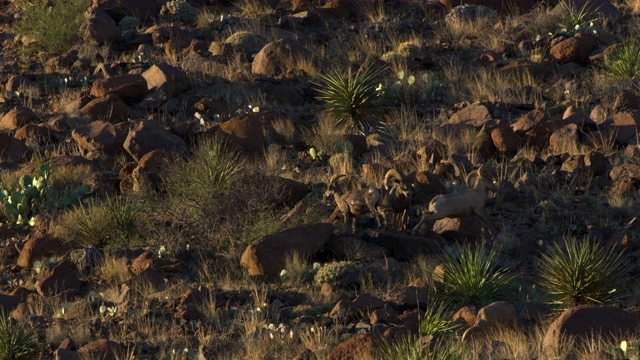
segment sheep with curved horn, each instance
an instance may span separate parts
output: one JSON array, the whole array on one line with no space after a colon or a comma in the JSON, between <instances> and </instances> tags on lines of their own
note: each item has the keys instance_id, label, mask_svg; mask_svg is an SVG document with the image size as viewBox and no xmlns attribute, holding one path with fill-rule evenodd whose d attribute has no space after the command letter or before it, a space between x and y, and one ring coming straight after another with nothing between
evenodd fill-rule
<instances>
[{"instance_id":1,"label":"sheep with curved horn","mask_svg":"<svg viewBox=\"0 0 640 360\"><path fill-rule=\"evenodd\" d=\"M384 229L402 230L406 229L408 217L407 213L411 205L413 192L410 183L405 175L401 171L394 169L389 169L385 175L384 180L384 184L383 205L378 207L378 212L384 220Z\"/></svg>"},{"instance_id":2,"label":"sheep with curved horn","mask_svg":"<svg viewBox=\"0 0 640 360\"><path fill-rule=\"evenodd\" d=\"M352 232L355 233L356 227L356 216L369 213L375 217L380 228L380 221L377 215L376 209L381 199L381 191L377 188L372 186L362 189L345 192L337 182L338 179L347 175L336 175L335 174L329 181L327 190L324 195L325 199L331 196L335 199L337 206L333 213L340 212L344 219L344 223L352 222Z\"/></svg>"},{"instance_id":3,"label":"sheep with curved horn","mask_svg":"<svg viewBox=\"0 0 640 360\"><path fill-rule=\"evenodd\" d=\"M476 217L481 220L489 232L493 235L497 234L497 230L484 209L486 198L486 190L498 191L491 179L491 170L483 165L471 172L467 175L466 180L467 184L470 184L472 177L478 177L475 185L471 188L465 189L455 193L439 195L433 198L429 204L428 212L424 215L416 226L411 230L411 234L424 234L427 230L427 223L447 217L455 218L459 217L472 216Z\"/></svg>"}]
</instances>

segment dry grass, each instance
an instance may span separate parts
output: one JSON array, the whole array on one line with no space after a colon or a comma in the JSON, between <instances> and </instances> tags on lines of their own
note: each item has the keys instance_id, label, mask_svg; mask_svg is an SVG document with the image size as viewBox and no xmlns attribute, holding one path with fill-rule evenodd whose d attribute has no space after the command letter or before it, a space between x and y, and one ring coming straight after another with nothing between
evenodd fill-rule
<instances>
[{"instance_id":1,"label":"dry grass","mask_svg":"<svg viewBox=\"0 0 640 360\"><path fill-rule=\"evenodd\" d=\"M121 284L132 278L127 264L126 258L118 258L110 254L105 256L104 260L96 270L98 275L102 279L110 283Z\"/></svg>"}]
</instances>

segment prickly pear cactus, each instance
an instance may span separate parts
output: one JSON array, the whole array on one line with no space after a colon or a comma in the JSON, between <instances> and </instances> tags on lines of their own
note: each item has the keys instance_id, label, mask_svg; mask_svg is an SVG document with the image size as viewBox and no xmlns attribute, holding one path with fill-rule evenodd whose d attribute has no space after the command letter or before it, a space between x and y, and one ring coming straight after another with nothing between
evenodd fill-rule
<instances>
[{"instance_id":1,"label":"prickly pear cactus","mask_svg":"<svg viewBox=\"0 0 640 360\"><path fill-rule=\"evenodd\" d=\"M339 280L350 274L358 271L359 267L351 262L347 261L340 261L338 262L333 262L327 263L322 265L316 274L314 279L317 284L321 284L334 281Z\"/></svg>"},{"instance_id":2,"label":"prickly pear cactus","mask_svg":"<svg viewBox=\"0 0 640 360\"><path fill-rule=\"evenodd\" d=\"M195 20L197 9L191 5L185 0L173 0L168 2L161 8L160 15L165 18L176 20L186 24L191 23Z\"/></svg>"}]
</instances>

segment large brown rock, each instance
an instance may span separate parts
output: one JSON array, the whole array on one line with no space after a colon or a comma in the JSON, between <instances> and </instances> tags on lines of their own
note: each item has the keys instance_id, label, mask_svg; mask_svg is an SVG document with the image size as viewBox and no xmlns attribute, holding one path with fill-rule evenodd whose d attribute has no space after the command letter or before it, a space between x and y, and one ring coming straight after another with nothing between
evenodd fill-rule
<instances>
[{"instance_id":1,"label":"large brown rock","mask_svg":"<svg viewBox=\"0 0 640 360\"><path fill-rule=\"evenodd\" d=\"M189 89L191 85L189 79L185 73L180 69L164 63L154 65L144 72L142 74L147 83L149 90L161 89L167 96L172 97Z\"/></svg>"},{"instance_id":2,"label":"large brown rock","mask_svg":"<svg viewBox=\"0 0 640 360\"><path fill-rule=\"evenodd\" d=\"M489 304L478 311L474 325L464 332L462 339L465 342L483 337L487 335L487 331L491 329L504 328L514 328L516 324L517 313L515 308L509 303L504 301L500 301Z\"/></svg>"},{"instance_id":3,"label":"large brown rock","mask_svg":"<svg viewBox=\"0 0 640 360\"><path fill-rule=\"evenodd\" d=\"M326 360L350 360L373 359L381 342L381 337L373 333L366 333L368 334L357 335L348 340L343 342L334 348L331 353L327 356Z\"/></svg>"},{"instance_id":4,"label":"large brown rock","mask_svg":"<svg viewBox=\"0 0 640 360\"><path fill-rule=\"evenodd\" d=\"M123 146L126 151L138 162L146 154L154 150L165 150L180 155L190 153L187 145L183 139L167 130L157 121L153 120L140 121L130 129Z\"/></svg>"},{"instance_id":5,"label":"large brown rock","mask_svg":"<svg viewBox=\"0 0 640 360\"><path fill-rule=\"evenodd\" d=\"M347 322L356 319L362 319L367 317L371 311L382 308L385 304L383 300L363 293L352 300L345 298L338 301L330 312L329 317L334 320L340 322Z\"/></svg>"},{"instance_id":6,"label":"large brown rock","mask_svg":"<svg viewBox=\"0 0 640 360\"><path fill-rule=\"evenodd\" d=\"M102 97L111 94L118 95L125 103L132 104L138 102L144 98L148 91L147 82L143 76L138 74L123 74L96 81L92 86L90 94L97 97Z\"/></svg>"},{"instance_id":7,"label":"large brown rock","mask_svg":"<svg viewBox=\"0 0 640 360\"><path fill-rule=\"evenodd\" d=\"M491 135L491 139L492 143L498 151L507 155L508 156L513 156L517 154L522 145L522 140L511 128L507 127L499 127L492 130Z\"/></svg>"},{"instance_id":8,"label":"large brown rock","mask_svg":"<svg viewBox=\"0 0 640 360\"><path fill-rule=\"evenodd\" d=\"M86 16L86 21L81 30L83 33L85 39L100 45L107 43L119 41L121 38L121 30L116 23L103 9L97 7L92 9Z\"/></svg>"},{"instance_id":9,"label":"large brown rock","mask_svg":"<svg viewBox=\"0 0 640 360\"><path fill-rule=\"evenodd\" d=\"M54 295L66 292L74 294L79 293L82 284L72 267L72 264L70 260L64 260L52 269L50 273L42 273L42 277L36 282L36 289L41 295L46 296Z\"/></svg>"},{"instance_id":10,"label":"large brown rock","mask_svg":"<svg viewBox=\"0 0 640 360\"><path fill-rule=\"evenodd\" d=\"M516 134L520 136L528 144L535 147L544 147L548 146L550 136L557 127L550 117L544 110L539 109L535 109L520 117L512 126L512 128Z\"/></svg>"},{"instance_id":11,"label":"large brown rock","mask_svg":"<svg viewBox=\"0 0 640 360\"><path fill-rule=\"evenodd\" d=\"M611 340L618 339L620 334L630 334L636 332L638 325L638 319L634 314L611 306L587 305L580 305L566 310L551 324L546 333L543 343L544 347L551 350L556 349L567 344L562 341L568 338L573 338L575 341L574 346L578 347L587 342L596 336Z\"/></svg>"},{"instance_id":12,"label":"large brown rock","mask_svg":"<svg viewBox=\"0 0 640 360\"><path fill-rule=\"evenodd\" d=\"M16 106L4 115L0 120L0 129L15 130L29 123L36 121L38 117L32 110L26 107L22 106Z\"/></svg>"},{"instance_id":13,"label":"large brown rock","mask_svg":"<svg viewBox=\"0 0 640 360\"><path fill-rule=\"evenodd\" d=\"M99 119L115 123L125 121L127 120L130 114L129 107L123 102L119 96L111 94L106 96L96 98L91 100L81 107L78 111L81 115L88 116L94 119Z\"/></svg>"},{"instance_id":14,"label":"large brown rock","mask_svg":"<svg viewBox=\"0 0 640 360\"><path fill-rule=\"evenodd\" d=\"M303 258L310 257L320 250L329 239L333 232L333 225L328 223L313 224L303 225L274 234L265 236L252 242L245 250L242 255L240 263L247 269L250 275L266 275L277 276L285 267L286 259L296 252Z\"/></svg>"},{"instance_id":15,"label":"large brown rock","mask_svg":"<svg viewBox=\"0 0 640 360\"><path fill-rule=\"evenodd\" d=\"M78 354L80 359L90 359L113 360L121 359L125 354L126 350L121 344L107 339L99 339L93 341L78 349Z\"/></svg>"},{"instance_id":16,"label":"large brown rock","mask_svg":"<svg viewBox=\"0 0 640 360\"><path fill-rule=\"evenodd\" d=\"M4 294L0 293L0 312L5 312L3 313L7 314L11 312L17 307L20 302L20 298L17 296Z\"/></svg>"},{"instance_id":17,"label":"large brown rock","mask_svg":"<svg viewBox=\"0 0 640 360\"><path fill-rule=\"evenodd\" d=\"M252 73L258 75L273 76L284 75L290 70L300 69L297 64L311 61L312 57L311 52L305 48L299 45L296 41L289 39L280 39L265 45L256 55L252 63Z\"/></svg>"},{"instance_id":18,"label":"large brown rock","mask_svg":"<svg viewBox=\"0 0 640 360\"><path fill-rule=\"evenodd\" d=\"M120 131L118 131L114 125L110 123L101 121L94 121L86 125L80 126L74 129L72 133L72 136L80 148L86 151L92 151L99 150L112 155L121 150L125 139L124 134Z\"/></svg>"},{"instance_id":19,"label":"large brown rock","mask_svg":"<svg viewBox=\"0 0 640 360\"><path fill-rule=\"evenodd\" d=\"M572 123L565 126L555 131L551 136L549 140L549 149L558 153L565 151L569 151L571 152L577 149L579 144L578 127L577 125Z\"/></svg>"},{"instance_id":20,"label":"large brown rock","mask_svg":"<svg viewBox=\"0 0 640 360\"><path fill-rule=\"evenodd\" d=\"M361 239L367 242L389 249L391 253L390 255L399 261L408 261L422 254L433 254L439 251L440 245L445 242L444 238L433 232L426 234L427 237L410 235L396 232L380 232L370 231L362 235Z\"/></svg>"},{"instance_id":21,"label":"large brown rock","mask_svg":"<svg viewBox=\"0 0 640 360\"><path fill-rule=\"evenodd\" d=\"M150 20L158 15L163 2L154 0L93 0L93 7L100 7L111 16L114 20L118 21L127 16L134 16L144 21Z\"/></svg>"},{"instance_id":22,"label":"large brown rock","mask_svg":"<svg viewBox=\"0 0 640 360\"><path fill-rule=\"evenodd\" d=\"M24 268L30 268L34 261L43 257L61 253L62 251L60 241L56 238L46 235L38 234L38 235L31 237L25 244L21 252L17 262L18 265Z\"/></svg>"},{"instance_id":23,"label":"large brown rock","mask_svg":"<svg viewBox=\"0 0 640 360\"><path fill-rule=\"evenodd\" d=\"M593 50L595 45L591 38L584 36L574 36L558 43L551 47L550 51L550 55L560 62L562 63L569 62L576 62L584 65L588 60L588 56Z\"/></svg>"},{"instance_id":24,"label":"large brown rock","mask_svg":"<svg viewBox=\"0 0 640 360\"><path fill-rule=\"evenodd\" d=\"M490 109L484 104L480 102L475 102L454 113L448 121L448 124L456 125L457 124L471 125L479 128L485 125L489 121L493 119Z\"/></svg>"},{"instance_id":25,"label":"large brown rock","mask_svg":"<svg viewBox=\"0 0 640 360\"><path fill-rule=\"evenodd\" d=\"M0 161L18 161L22 160L25 156L27 150L27 146L22 142L16 139L7 132L2 131L0 134Z\"/></svg>"},{"instance_id":26,"label":"large brown rock","mask_svg":"<svg viewBox=\"0 0 640 360\"><path fill-rule=\"evenodd\" d=\"M629 111L618 112L613 117L613 123L610 125L615 134L615 142L620 145L625 144L629 141L635 138L639 129L640 121L640 110L627 110Z\"/></svg>"},{"instance_id":27,"label":"large brown rock","mask_svg":"<svg viewBox=\"0 0 640 360\"><path fill-rule=\"evenodd\" d=\"M238 150L253 155L260 155L264 153L265 149L265 141L263 131L259 120L251 114L247 114L239 117L235 117L221 124L219 128L226 136L225 136Z\"/></svg>"},{"instance_id":28,"label":"large brown rock","mask_svg":"<svg viewBox=\"0 0 640 360\"><path fill-rule=\"evenodd\" d=\"M458 242L463 241L471 241L479 239L482 233L482 224L480 220L474 217L450 218L447 217L436 221L433 227L433 231L439 234L449 241L454 241Z\"/></svg>"},{"instance_id":29,"label":"large brown rock","mask_svg":"<svg viewBox=\"0 0 640 360\"><path fill-rule=\"evenodd\" d=\"M613 112L618 112L628 110L640 110L640 99L637 95L630 91L625 90L618 94L615 100L613 107Z\"/></svg>"}]
</instances>

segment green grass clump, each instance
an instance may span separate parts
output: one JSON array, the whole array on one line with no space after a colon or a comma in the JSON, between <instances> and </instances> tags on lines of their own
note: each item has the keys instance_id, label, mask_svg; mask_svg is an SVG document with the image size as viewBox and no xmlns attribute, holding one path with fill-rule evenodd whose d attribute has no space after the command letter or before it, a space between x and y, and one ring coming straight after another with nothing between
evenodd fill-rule
<instances>
[{"instance_id":1,"label":"green grass clump","mask_svg":"<svg viewBox=\"0 0 640 360\"><path fill-rule=\"evenodd\" d=\"M603 65L606 72L611 76L617 79L632 81L637 80L640 76L640 44L636 41L630 41L615 45L609 55L605 57Z\"/></svg>"},{"instance_id":2,"label":"green grass clump","mask_svg":"<svg viewBox=\"0 0 640 360\"><path fill-rule=\"evenodd\" d=\"M90 201L88 206L79 206L62 215L56 231L57 235L66 240L85 247L92 247L116 249L126 248L140 238L144 229L147 217L146 207L144 203L133 199L118 197L114 198L108 198L104 201Z\"/></svg>"},{"instance_id":3,"label":"green grass clump","mask_svg":"<svg viewBox=\"0 0 640 360\"><path fill-rule=\"evenodd\" d=\"M431 352L428 344L421 345L417 343L417 339L412 336L404 336L399 338L383 343L377 352L376 358L382 360L457 360L463 358L461 348L442 340L437 340Z\"/></svg>"},{"instance_id":4,"label":"green grass clump","mask_svg":"<svg viewBox=\"0 0 640 360\"><path fill-rule=\"evenodd\" d=\"M381 103L379 93L377 89L378 79L387 68L374 69L370 68L353 74L350 67L346 76L338 71L320 76L318 80L314 83L319 94L316 98L325 103L324 108L337 124L346 126L350 130L362 131L368 130L376 114L380 109Z\"/></svg>"},{"instance_id":5,"label":"green grass clump","mask_svg":"<svg viewBox=\"0 0 640 360\"><path fill-rule=\"evenodd\" d=\"M16 322L0 310L0 360L29 360L38 358L40 346L35 328L30 326L26 321L22 321Z\"/></svg>"},{"instance_id":6,"label":"green grass clump","mask_svg":"<svg viewBox=\"0 0 640 360\"><path fill-rule=\"evenodd\" d=\"M438 289L446 296L462 304L472 304L480 307L494 300L496 296L500 294L515 277L507 268L498 266L498 252L494 249L486 252L481 249L474 251L470 246L456 246L452 254L445 252L444 259L443 285Z\"/></svg>"},{"instance_id":7,"label":"green grass clump","mask_svg":"<svg viewBox=\"0 0 640 360\"><path fill-rule=\"evenodd\" d=\"M556 243L550 246L549 251L541 255L539 266L540 284L547 294L551 303L566 307L590 303L603 304L614 304L619 300L623 290L629 281L628 274L625 268L621 252L617 252L614 247L606 247L597 242L579 241L574 238L569 238L562 244Z\"/></svg>"},{"instance_id":8,"label":"green grass clump","mask_svg":"<svg viewBox=\"0 0 640 360\"><path fill-rule=\"evenodd\" d=\"M54 52L65 52L75 44L79 39L79 32L83 19L83 14L89 3L85 0L71 0L59 1L37 0L20 0L15 2L22 11L21 17L16 26L16 30L21 34L37 40L33 47Z\"/></svg>"},{"instance_id":9,"label":"green grass clump","mask_svg":"<svg viewBox=\"0 0 640 360\"><path fill-rule=\"evenodd\" d=\"M450 309L450 304L446 301L431 299L425 310L425 313L421 320L419 327L420 334L424 336L429 335L437 336L436 337L449 334L453 332L455 328L454 324L452 320L453 314Z\"/></svg>"}]
</instances>

